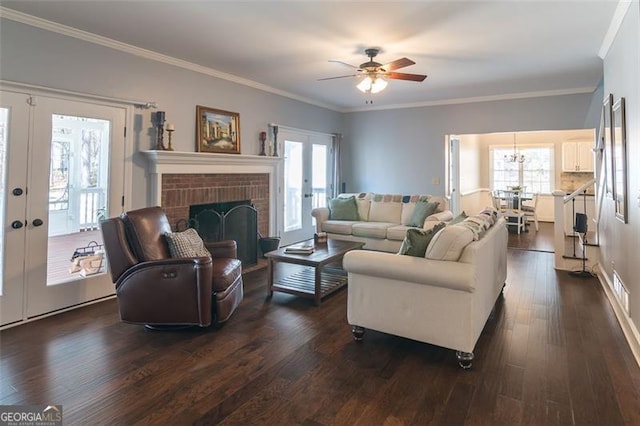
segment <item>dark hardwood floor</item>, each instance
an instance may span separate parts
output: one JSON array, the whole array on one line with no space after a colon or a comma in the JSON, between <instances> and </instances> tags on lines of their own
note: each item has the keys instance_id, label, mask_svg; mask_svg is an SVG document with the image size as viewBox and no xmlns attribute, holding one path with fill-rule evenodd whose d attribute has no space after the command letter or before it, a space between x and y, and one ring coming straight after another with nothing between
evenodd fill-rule
<instances>
[{"instance_id":1,"label":"dark hardwood floor","mask_svg":"<svg viewBox=\"0 0 640 426\"><path fill-rule=\"evenodd\" d=\"M183 424L274 425L403 425L471 425L640 425L640 372L597 279L578 279L553 269L553 253L509 250L509 276L504 294L500 297L477 345L474 367L466 372L457 366L453 351L368 330L363 342L353 342L346 320L346 289L328 298L317 308L312 301L278 293L266 301L266 269L254 271L245 276L246 298L227 324L218 329L159 332L120 322L114 299L0 332L0 404L63 404L64 424L86 425L109 424L179 425Z\"/></svg>"},{"instance_id":2,"label":"dark hardwood floor","mask_svg":"<svg viewBox=\"0 0 640 426\"><path fill-rule=\"evenodd\" d=\"M549 252L554 253L554 223L550 222L539 222L539 229L536 233L535 226L532 221L527 227L527 232L523 232L518 235L511 227L509 234L508 247L515 249Z\"/></svg>"}]
</instances>

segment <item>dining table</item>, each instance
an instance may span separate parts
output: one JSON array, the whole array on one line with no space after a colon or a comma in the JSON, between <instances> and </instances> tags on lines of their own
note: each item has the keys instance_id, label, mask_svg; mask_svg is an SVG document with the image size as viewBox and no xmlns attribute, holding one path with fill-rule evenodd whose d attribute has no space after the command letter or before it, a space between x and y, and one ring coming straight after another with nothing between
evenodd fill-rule
<instances>
[{"instance_id":1,"label":"dining table","mask_svg":"<svg viewBox=\"0 0 640 426\"><path fill-rule=\"evenodd\" d=\"M519 209L522 202L532 200L534 195L533 193L520 191L508 190L498 190L496 195L500 200L508 202L510 201L513 203L509 208L515 209Z\"/></svg>"},{"instance_id":2,"label":"dining table","mask_svg":"<svg viewBox=\"0 0 640 426\"><path fill-rule=\"evenodd\" d=\"M521 232L528 232L528 222L525 217L525 214L520 210L522 202L533 199L534 194L522 191L514 190L500 190L495 191L495 195L501 202L501 206L504 201L503 214L506 218L508 227L515 227L518 234Z\"/></svg>"}]
</instances>

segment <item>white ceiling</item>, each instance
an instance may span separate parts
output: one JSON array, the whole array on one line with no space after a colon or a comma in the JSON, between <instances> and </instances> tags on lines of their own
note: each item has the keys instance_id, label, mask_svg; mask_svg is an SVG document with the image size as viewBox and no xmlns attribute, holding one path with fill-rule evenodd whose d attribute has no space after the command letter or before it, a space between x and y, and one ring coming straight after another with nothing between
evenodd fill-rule
<instances>
[{"instance_id":1,"label":"white ceiling","mask_svg":"<svg viewBox=\"0 0 640 426\"><path fill-rule=\"evenodd\" d=\"M429 75L423 83L392 80L383 92L374 96L374 108L445 103L457 100L509 98L554 93L578 93L594 89L602 77L602 62L598 55L618 3L614 0L550 1L387 1L383 2L305 1L106 1L102 0L64 1L3 1L4 7L179 59L264 86L271 90L343 111L365 109L366 96L355 88L356 78L317 81L321 78L350 74L349 68L327 60L334 59L357 65L367 60L363 50L368 47L381 47L377 61L384 63L403 57L411 58L417 64L397 71Z\"/></svg>"}]
</instances>

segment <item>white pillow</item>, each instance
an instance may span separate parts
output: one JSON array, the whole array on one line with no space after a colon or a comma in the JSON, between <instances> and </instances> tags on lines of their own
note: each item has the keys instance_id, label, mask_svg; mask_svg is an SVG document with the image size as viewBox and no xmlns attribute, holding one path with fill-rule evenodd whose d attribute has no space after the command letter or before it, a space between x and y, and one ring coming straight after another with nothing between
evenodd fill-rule
<instances>
[{"instance_id":1,"label":"white pillow","mask_svg":"<svg viewBox=\"0 0 640 426\"><path fill-rule=\"evenodd\" d=\"M474 235L470 229L462 226L451 225L444 228L435 235L430 242L425 254L426 259L453 261L457 261L460 257L465 247L473 241Z\"/></svg>"},{"instance_id":2,"label":"white pillow","mask_svg":"<svg viewBox=\"0 0 640 426\"><path fill-rule=\"evenodd\" d=\"M407 225L412 217L414 211L416 206L416 202L410 202L406 203L402 203L401 221L401 225Z\"/></svg>"},{"instance_id":3,"label":"white pillow","mask_svg":"<svg viewBox=\"0 0 640 426\"><path fill-rule=\"evenodd\" d=\"M356 202L359 216L361 221L368 221L369 219L369 213L371 201L367 199L362 199L356 198Z\"/></svg>"},{"instance_id":4,"label":"white pillow","mask_svg":"<svg viewBox=\"0 0 640 426\"><path fill-rule=\"evenodd\" d=\"M387 222L399 224L401 223L401 215L402 203L396 202L371 202L369 217L369 221L376 222Z\"/></svg>"}]
</instances>

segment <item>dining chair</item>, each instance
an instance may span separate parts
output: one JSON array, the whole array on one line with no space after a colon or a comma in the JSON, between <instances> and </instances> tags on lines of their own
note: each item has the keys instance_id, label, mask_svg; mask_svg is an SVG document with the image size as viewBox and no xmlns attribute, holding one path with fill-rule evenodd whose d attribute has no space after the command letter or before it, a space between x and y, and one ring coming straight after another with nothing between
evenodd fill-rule
<instances>
[{"instance_id":1,"label":"dining chair","mask_svg":"<svg viewBox=\"0 0 640 426\"><path fill-rule=\"evenodd\" d=\"M502 191L496 190L495 191L491 191L490 194L492 202L493 207L499 212L503 212L505 209L506 205L503 201Z\"/></svg>"},{"instance_id":2,"label":"dining chair","mask_svg":"<svg viewBox=\"0 0 640 426\"><path fill-rule=\"evenodd\" d=\"M525 215L521 208L521 201L518 196L518 192L507 190L502 192L503 196L501 197L506 201L506 206L502 214L507 220L507 227L516 227L516 229L518 234L525 230Z\"/></svg>"},{"instance_id":3,"label":"dining chair","mask_svg":"<svg viewBox=\"0 0 640 426\"><path fill-rule=\"evenodd\" d=\"M521 209L528 221L530 217L533 218L535 225L536 232L538 232L539 228L537 213L537 208L539 193L534 193L532 197L532 201L533 201L532 205L522 203Z\"/></svg>"}]
</instances>

